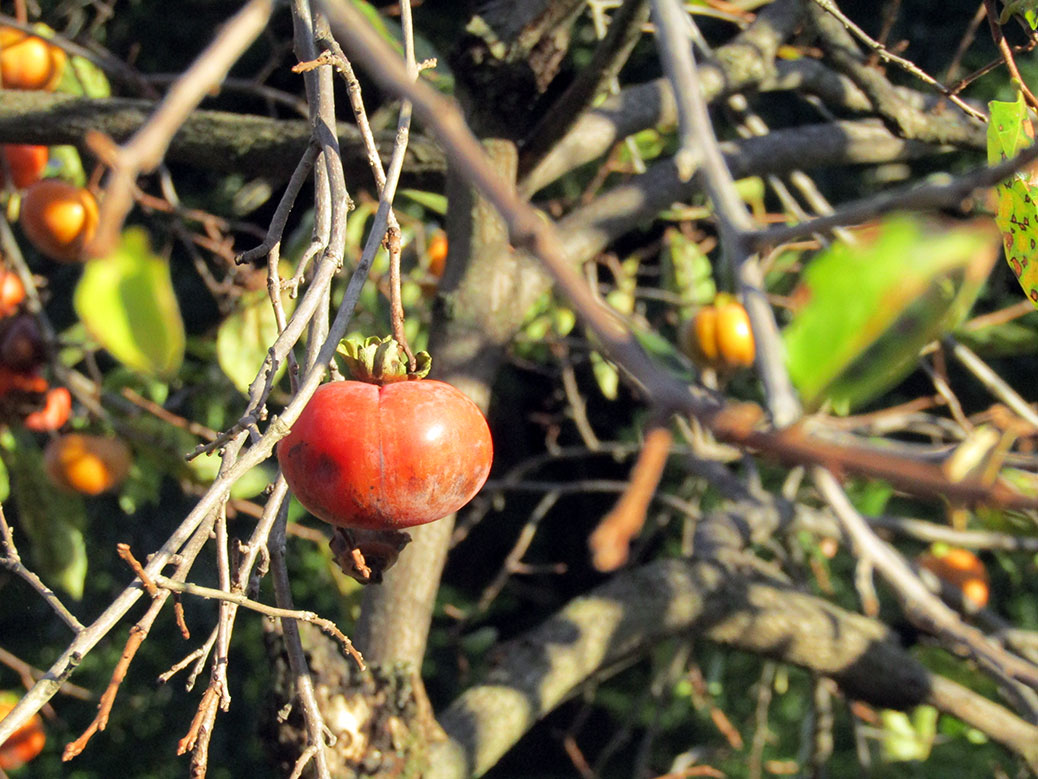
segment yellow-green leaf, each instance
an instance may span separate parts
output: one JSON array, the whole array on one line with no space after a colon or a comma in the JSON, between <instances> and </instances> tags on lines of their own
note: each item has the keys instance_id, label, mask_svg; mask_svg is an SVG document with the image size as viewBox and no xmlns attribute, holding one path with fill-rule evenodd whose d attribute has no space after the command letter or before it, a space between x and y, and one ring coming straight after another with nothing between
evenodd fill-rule
<instances>
[{"instance_id":1,"label":"yellow-green leaf","mask_svg":"<svg viewBox=\"0 0 1038 779\"><path fill-rule=\"evenodd\" d=\"M176 374L183 360L185 345L184 326L173 288L168 262L152 252L146 231L141 228L126 228L120 246L109 256L89 261L74 293L74 307L80 319L93 337L115 358L133 370L162 377L170 377Z\"/></svg>"},{"instance_id":2,"label":"yellow-green leaf","mask_svg":"<svg viewBox=\"0 0 1038 779\"><path fill-rule=\"evenodd\" d=\"M225 319L218 329L216 344L218 364L240 392L246 393L264 361L270 346L278 336L278 331L273 308L267 290L261 289L242 295L241 305ZM293 299L284 299L286 313L290 313L295 304ZM278 372L279 377L285 367L281 365Z\"/></svg>"}]
</instances>

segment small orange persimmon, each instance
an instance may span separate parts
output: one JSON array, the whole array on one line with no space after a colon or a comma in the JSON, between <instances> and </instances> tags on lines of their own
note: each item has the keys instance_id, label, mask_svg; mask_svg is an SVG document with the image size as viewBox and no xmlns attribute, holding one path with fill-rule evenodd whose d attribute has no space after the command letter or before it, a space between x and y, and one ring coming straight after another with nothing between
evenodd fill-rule
<instances>
[{"instance_id":1,"label":"small orange persimmon","mask_svg":"<svg viewBox=\"0 0 1038 779\"><path fill-rule=\"evenodd\" d=\"M699 366L729 371L753 365L755 354L755 342L748 315L744 307L731 295L720 293L713 303L700 308L692 318L683 325L679 333L679 348Z\"/></svg>"},{"instance_id":2,"label":"small orange persimmon","mask_svg":"<svg viewBox=\"0 0 1038 779\"><path fill-rule=\"evenodd\" d=\"M445 265L448 252L448 244L446 232L442 230L437 230L431 237L428 242L426 251L428 260L428 270L430 274L438 279L441 277L445 269Z\"/></svg>"},{"instance_id":3,"label":"small orange persimmon","mask_svg":"<svg viewBox=\"0 0 1038 779\"><path fill-rule=\"evenodd\" d=\"M46 739L42 720L38 714L34 714L30 719L10 736L0 747L0 769L7 771L16 769L35 758L43 749ZM4 693L0 703L0 721L15 707L19 697L12 693Z\"/></svg>"},{"instance_id":4,"label":"small orange persimmon","mask_svg":"<svg viewBox=\"0 0 1038 779\"><path fill-rule=\"evenodd\" d=\"M128 446L119 439L75 433L70 433L51 440L44 450L44 465L46 473L55 484L65 489L89 495L98 495L118 485L125 479L131 464L131 453Z\"/></svg>"},{"instance_id":5,"label":"small orange persimmon","mask_svg":"<svg viewBox=\"0 0 1038 779\"><path fill-rule=\"evenodd\" d=\"M978 609L984 607L988 602L990 585L987 571L982 561L971 551L963 548L934 546L930 552L920 554L916 559L917 564L922 568L929 571L946 583L958 589L962 594L968 606Z\"/></svg>"},{"instance_id":6,"label":"small orange persimmon","mask_svg":"<svg viewBox=\"0 0 1038 779\"><path fill-rule=\"evenodd\" d=\"M5 318L14 313L25 298L25 288L20 278L15 272L0 264L0 318Z\"/></svg>"},{"instance_id":7,"label":"small orange persimmon","mask_svg":"<svg viewBox=\"0 0 1038 779\"><path fill-rule=\"evenodd\" d=\"M53 91L61 80L67 56L63 50L40 37L11 27L3 26L0 30L0 76L3 88L12 89Z\"/></svg>"},{"instance_id":8,"label":"small orange persimmon","mask_svg":"<svg viewBox=\"0 0 1038 779\"><path fill-rule=\"evenodd\" d=\"M99 216L97 203L90 191L58 179L42 179L28 188L21 205L20 223L29 241L43 254L56 261L75 262L84 260L83 248L92 240L97 227Z\"/></svg>"}]
</instances>

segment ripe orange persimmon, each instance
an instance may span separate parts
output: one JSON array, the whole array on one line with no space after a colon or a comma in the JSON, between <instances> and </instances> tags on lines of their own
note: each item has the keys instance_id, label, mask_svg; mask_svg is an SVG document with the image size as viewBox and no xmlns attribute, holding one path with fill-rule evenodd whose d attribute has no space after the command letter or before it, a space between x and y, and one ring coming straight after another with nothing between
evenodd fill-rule
<instances>
[{"instance_id":1,"label":"ripe orange persimmon","mask_svg":"<svg viewBox=\"0 0 1038 779\"><path fill-rule=\"evenodd\" d=\"M713 303L699 309L691 320L684 324L679 333L679 346L685 354L700 366L728 371L752 365L755 357L755 342L748 315L744 307L730 295L722 293L718 295Z\"/></svg>"},{"instance_id":2,"label":"ripe orange persimmon","mask_svg":"<svg viewBox=\"0 0 1038 779\"><path fill-rule=\"evenodd\" d=\"M25 298L25 288L21 280L15 272L4 266L0 265L0 318L5 318L14 313Z\"/></svg>"},{"instance_id":3,"label":"ripe orange persimmon","mask_svg":"<svg viewBox=\"0 0 1038 779\"><path fill-rule=\"evenodd\" d=\"M16 769L35 758L42 750L46 740L42 720L38 714L34 714L31 718L0 746L0 769L7 771ZM0 703L0 721L15 707L19 697L12 693L4 693Z\"/></svg>"},{"instance_id":4,"label":"ripe orange persimmon","mask_svg":"<svg viewBox=\"0 0 1038 779\"><path fill-rule=\"evenodd\" d=\"M12 183L16 189L24 189L38 180L47 163L49 156L49 147L40 145L16 144L6 144L1 147L4 159L4 166L0 167L0 186L6 181L6 172L10 173Z\"/></svg>"},{"instance_id":5,"label":"ripe orange persimmon","mask_svg":"<svg viewBox=\"0 0 1038 779\"><path fill-rule=\"evenodd\" d=\"M430 237L427 247L428 269L429 273L437 279L441 277L444 271L448 250L448 244L446 232L442 230L438 230Z\"/></svg>"},{"instance_id":6,"label":"ripe orange persimmon","mask_svg":"<svg viewBox=\"0 0 1038 779\"><path fill-rule=\"evenodd\" d=\"M931 572L945 582L959 590L969 606L979 609L988 603L990 586L987 571L982 561L970 550L955 547L939 548L935 546L930 552L920 554L916 559L917 564L922 568Z\"/></svg>"},{"instance_id":7,"label":"ripe orange persimmon","mask_svg":"<svg viewBox=\"0 0 1038 779\"><path fill-rule=\"evenodd\" d=\"M3 88L12 89L53 91L60 81L66 61L65 51L42 38L11 27L0 27L0 76Z\"/></svg>"},{"instance_id":8,"label":"ripe orange persimmon","mask_svg":"<svg viewBox=\"0 0 1038 779\"><path fill-rule=\"evenodd\" d=\"M131 453L128 446L119 439L75 433L70 433L51 440L44 450L44 465L46 473L55 484L65 489L89 495L98 495L120 484L128 473L131 462Z\"/></svg>"},{"instance_id":9,"label":"ripe orange persimmon","mask_svg":"<svg viewBox=\"0 0 1038 779\"><path fill-rule=\"evenodd\" d=\"M56 261L73 262L85 260L83 249L92 239L97 227L99 216L97 203L90 191L58 179L43 179L29 187L22 201L20 220L22 228L30 242L43 254Z\"/></svg>"}]
</instances>

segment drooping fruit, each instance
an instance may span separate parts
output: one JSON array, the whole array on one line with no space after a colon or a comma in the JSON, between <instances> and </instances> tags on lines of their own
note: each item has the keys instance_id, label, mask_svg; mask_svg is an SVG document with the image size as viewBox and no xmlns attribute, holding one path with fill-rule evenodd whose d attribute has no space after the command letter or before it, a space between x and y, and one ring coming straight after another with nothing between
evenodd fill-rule
<instances>
[{"instance_id":1,"label":"drooping fruit","mask_svg":"<svg viewBox=\"0 0 1038 779\"><path fill-rule=\"evenodd\" d=\"M75 433L70 433L51 440L44 450L44 464L46 473L56 485L65 489L89 495L98 495L120 484L128 474L131 463L131 453L128 446L119 439Z\"/></svg>"},{"instance_id":2,"label":"drooping fruit","mask_svg":"<svg viewBox=\"0 0 1038 779\"><path fill-rule=\"evenodd\" d=\"M432 380L401 380L380 385L363 381L337 381L320 386L278 448L277 456L286 479L302 505L318 517L334 525L352 528L397 530L437 520L461 508L480 490L490 471L493 449L489 427L481 411L467 396L449 384Z\"/></svg>"},{"instance_id":3,"label":"drooping fruit","mask_svg":"<svg viewBox=\"0 0 1038 779\"><path fill-rule=\"evenodd\" d=\"M43 179L29 187L22 201L20 223L30 242L42 253L51 259L63 262L74 262L84 260L83 248L92 240L97 227L99 216L97 203L90 191L58 179Z\"/></svg>"}]
</instances>

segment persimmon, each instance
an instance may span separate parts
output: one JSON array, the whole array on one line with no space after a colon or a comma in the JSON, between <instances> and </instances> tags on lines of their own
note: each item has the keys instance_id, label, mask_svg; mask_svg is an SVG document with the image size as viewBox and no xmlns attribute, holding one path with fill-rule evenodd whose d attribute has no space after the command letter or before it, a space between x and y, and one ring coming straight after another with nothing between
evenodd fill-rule
<instances>
[{"instance_id":1,"label":"persimmon","mask_svg":"<svg viewBox=\"0 0 1038 779\"><path fill-rule=\"evenodd\" d=\"M445 269L445 265L448 252L448 244L446 232L442 230L437 230L430 238L426 250L428 262L428 270L430 274L438 279L442 276Z\"/></svg>"},{"instance_id":2,"label":"persimmon","mask_svg":"<svg viewBox=\"0 0 1038 779\"><path fill-rule=\"evenodd\" d=\"M99 216L97 203L90 191L58 179L43 179L30 186L22 200L20 222L29 241L42 253L51 259L63 262L73 262L85 260L83 249L92 239L97 227Z\"/></svg>"},{"instance_id":3,"label":"persimmon","mask_svg":"<svg viewBox=\"0 0 1038 779\"><path fill-rule=\"evenodd\" d=\"M301 504L316 516L335 526L373 530L397 530L437 520L465 506L485 483L491 467L493 448L489 427L479 407L458 389L444 382L382 373L384 355L376 357L378 368L366 376L351 362L354 375L363 380L330 382L319 387L279 446L276 454L286 480Z\"/></svg>"},{"instance_id":4,"label":"persimmon","mask_svg":"<svg viewBox=\"0 0 1038 779\"><path fill-rule=\"evenodd\" d=\"M49 156L49 147L40 145L18 144L6 144L1 147L5 163L0 169L0 186L6 182L6 175L5 171L10 173L12 185L18 189L24 189L39 179L41 174L46 166Z\"/></svg>"},{"instance_id":5,"label":"persimmon","mask_svg":"<svg viewBox=\"0 0 1038 779\"><path fill-rule=\"evenodd\" d=\"M978 609L984 607L989 600L990 586L988 575L985 565L972 551L962 548L935 545L929 552L921 554L916 558L917 564L922 568L929 571L943 581L959 590L969 606Z\"/></svg>"},{"instance_id":6,"label":"persimmon","mask_svg":"<svg viewBox=\"0 0 1038 779\"><path fill-rule=\"evenodd\" d=\"M32 412L25 417L22 423L26 429L36 432L45 432L58 430L66 423L71 415L72 405L72 398L68 389L64 387L54 387L47 390L44 399L44 405L42 409Z\"/></svg>"},{"instance_id":7,"label":"persimmon","mask_svg":"<svg viewBox=\"0 0 1038 779\"><path fill-rule=\"evenodd\" d=\"M119 439L78 433L70 433L51 440L44 450L44 463L45 471L52 481L61 488L93 496L112 489L123 481L128 473L131 463L131 453L129 447Z\"/></svg>"},{"instance_id":8,"label":"persimmon","mask_svg":"<svg viewBox=\"0 0 1038 779\"><path fill-rule=\"evenodd\" d=\"M10 89L53 91L61 80L67 57L63 50L40 37L11 27L3 26L0 30L0 76L3 88Z\"/></svg>"},{"instance_id":9,"label":"persimmon","mask_svg":"<svg viewBox=\"0 0 1038 779\"><path fill-rule=\"evenodd\" d=\"M7 267L0 265L0 318L5 318L14 313L25 298L25 287L17 274Z\"/></svg>"},{"instance_id":10,"label":"persimmon","mask_svg":"<svg viewBox=\"0 0 1038 779\"><path fill-rule=\"evenodd\" d=\"M755 342L747 311L733 296L722 293L718 295L712 304L700 308L690 321L685 323L679 334L679 348L700 366L729 371L739 368L752 366L755 356Z\"/></svg>"},{"instance_id":11,"label":"persimmon","mask_svg":"<svg viewBox=\"0 0 1038 779\"><path fill-rule=\"evenodd\" d=\"M42 335L35 317L29 314L22 314L4 321L0 328L0 363L9 368L19 371L27 372L37 367L44 361L46 354Z\"/></svg>"},{"instance_id":12,"label":"persimmon","mask_svg":"<svg viewBox=\"0 0 1038 779\"><path fill-rule=\"evenodd\" d=\"M0 769L7 771L16 769L35 758L42 750L46 741L46 735L44 731L42 719L38 714L34 714L29 720L12 734L0 747ZM18 700L18 696L12 693L3 693L0 703L0 720L4 719L14 708Z\"/></svg>"}]
</instances>

